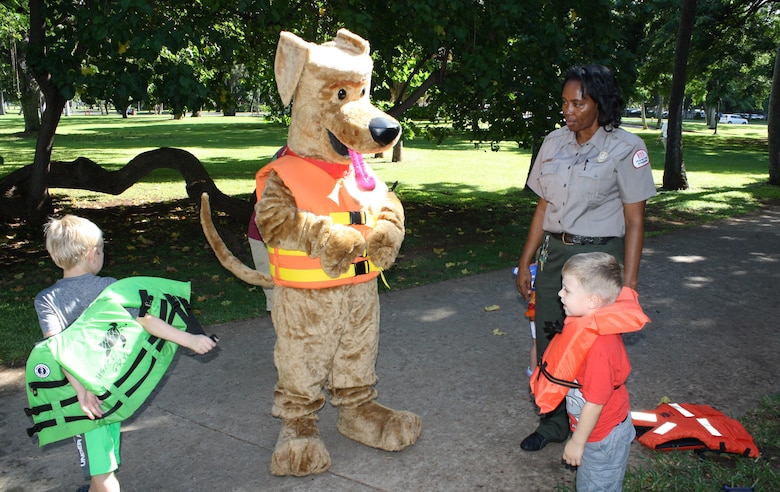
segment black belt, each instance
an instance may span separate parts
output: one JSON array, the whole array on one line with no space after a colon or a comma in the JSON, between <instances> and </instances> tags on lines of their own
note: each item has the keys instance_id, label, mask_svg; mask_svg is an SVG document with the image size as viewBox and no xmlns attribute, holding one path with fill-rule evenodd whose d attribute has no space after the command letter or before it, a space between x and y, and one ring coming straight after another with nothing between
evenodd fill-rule
<instances>
[{"instance_id":1,"label":"black belt","mask_svg":"<svg viewBox=\"0 0 780 492\"><path fill-rule=\"evenodd\" d=\"M553 237L568 245L605 245L611 240L617 237L590 237L570 234L563 232L565 233L548 233Z\"/></svg>"}]
</instances>

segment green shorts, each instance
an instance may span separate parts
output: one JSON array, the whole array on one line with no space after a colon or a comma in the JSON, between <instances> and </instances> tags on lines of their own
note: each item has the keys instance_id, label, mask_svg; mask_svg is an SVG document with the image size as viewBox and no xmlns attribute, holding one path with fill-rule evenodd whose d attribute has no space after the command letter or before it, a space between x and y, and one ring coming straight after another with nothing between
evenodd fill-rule
<instances>
[{"instance_id":1,"label":"green shorts","mask_svg":"<svg viewBox=\"0 0 780 492\"><path fill-rule=\"evenodd\" d=\"M121 423L118 422L106 425L73 437L79 454L79 462L85 479L89 480L93 476L106 474L117 470L120 464L120 431Z\"/></svg>"}]
</instances>

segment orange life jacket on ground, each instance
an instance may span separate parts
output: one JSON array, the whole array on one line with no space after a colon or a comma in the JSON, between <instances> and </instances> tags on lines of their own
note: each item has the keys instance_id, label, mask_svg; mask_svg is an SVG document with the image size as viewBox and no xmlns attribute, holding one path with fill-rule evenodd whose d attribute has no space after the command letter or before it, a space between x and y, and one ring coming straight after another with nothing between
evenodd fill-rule
<instances>
[{"instance_id":1,"label":"orange life jacket on ground","mask_svg":"<svg viewBox=\"0 0 780 492\"><path fill-rule=\"evenodd\" d=\"M640 330L649 320L638 303L638 293L629 287L624 287L615 302L598 310L593 314L582 317L566 317L562 332L554 336L545 350L540 365L536 367L530 379L531 390L541 413L547 413L555 409L564 398L569 389L581 387L574 380L588 352L599 335L626 333Z\"/></svg>"},{"instance_id":2,"label":"orange life jacket on ground","mask_svg":"<svg viewBox=\"0 0 780 492\"><path fill-rule=\"evenodd\" d=\"M752 437L738 421L707 405L664 403L652 411L631 412L632 420L637 432L637 440L644 445L657 450L696 450L705 449L738 454L755 458L760 456L757 446Z\"/></svg>"},{"instance_id":3,"label":"orange life jacket on ground","mask_svg":"<svg viewBox=\"0 0 780 492\"><path fill-rule=\"evenodd\" d=\"M348 192L333 175L338 173L327 172L328 166L333 169L342 168L344 172L349 171L349 165L306 160L289 152L259 170L256 176L257 194L259 199L265 187L265 181L273 169L291 191L298 208L319 215L329 215L334 223L350 226L361 232L365 237L374 226L376 218L352 196ZM270 273L276 285L297 288L318 289L367 282L380 275L381 269L375 265L365 256L358 256L346 273L335 278L328 276L323 269L319 257L311 258L303 251L282 249L268 246ZM338 203L332 198L334 193L338 193Z\"/></svg>"}]
</instances>

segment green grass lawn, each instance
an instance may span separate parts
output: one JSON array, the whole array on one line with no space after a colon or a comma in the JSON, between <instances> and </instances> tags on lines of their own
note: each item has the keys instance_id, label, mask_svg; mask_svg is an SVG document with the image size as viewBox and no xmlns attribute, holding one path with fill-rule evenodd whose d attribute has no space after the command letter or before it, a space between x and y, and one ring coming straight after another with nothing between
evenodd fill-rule
<instances>
[{"instance_id":1,"label":"green grass lawn","mask_svg":"<svg viewBox=\"0 0 780 492\"><path fill-rule=\"evenodd\" d=\"M530 152L503 141L498 152L453 134L439 145L421 138L405 142L403 163L391 163L387 157L366 160L389 185L395 183L406 210L407 235L396 265L386 275L392 289L404 288L488 271L512 268L517 262L536 201L534 194L523 189L530 163ZM242 283L221 267L207 246L199 225L196 207L188 201L182 178L173 171L157 170L118 197L86 191L51 189L57 213L73 212L90 218L104 229L106 240L106 262L102 274L111 276L148 275L191 281L195 307L203 325L267 315L261 290ZM200 159L221 191L230 195L247 198L254 190L254 174L286 140L286 129L253 116L173 119L168 116L136 115L125 120L116 115L63 117L54 145L53 160L70 161L82 155L109 169L117 169L142 152L164 146L184 148ZM685 121L683 143L689 190L661 193L647 202L647 235L651 235L747 212L780 198L780 189L765 184L768 178L767 124L721 125L716 136L701 123ZM40 334L32 302L36 293L56 280L60 273L47 257L41 241L42 232L13 221L0 224L0 265L5 271L0 280L0 365L19 366ZM733 465L703 465L688 452L659 456L647 469L628 474L625 490L716 490L736 473ZM778 483L777 457L780 414L778 396L772 396L746 419L762 450L771 450L769 460L740 460L738 472L757 484ZM32 162L35 140L17 135L24 128L21 116L0 116L0 177ZM625 119L625 126L647 142L657 187L662 183L664 157L656 129L641 130L634 119ZM219 214L215 220L236 238L229 246L241 259L251 266L245 235L246 224Z\"/></svg>"},{"instance_id":2,"label":"green grass lawn","mask_svg":"<svg viewBox=\"0 0 780 492\"><path fill-rule=\"evenodd\" d=\"M501 142L499 152L454 135L439 144L420 138L404 143L403 162L393 163L387 157L366 160L389 185L394 183L407 211L407 236L396 265L386 273L391 288L402 288L515 266L537 198L523 187L530 164L530 152L510 142ZM82 190L52 189L57 213L74 212L90 217L105 230L107 259L103 274L118 277L138 274L164 276L191 281L203 324L212 324L265 315L264 297L257 290L242 283L221 267L205 244L194 206L188 201L182 178L174 171L156 170L118 197ZM211 116L173 120L168 116L138 115L125 119L115 115L63 117L55 140L53 160L68 161L84 156L109 169L119 169L139 153L164 146L184 148L200 159L222 192L248 198L254 190L254 174L286 140L286 129L254 116L229 117ZM701 222L744 213L780 196L780 189L766 185L768 175L766 125L721 126L716 136L701 123L684 123L685 160L690 190L659 194L647 203L647 231L650 235ZM55 280L59 273L43 251L41 231L13 222L0 225L0 250L7 273L0 281L0 301L4 314L0 332L0 364L20 364L39 332L31 300L38 291ZM18 136L24 121L17 115L0 116L0 151L2 176L33 161L34 138ZM640 130L636 120L627 119L626 127L647 141L657 186L662 184L664 150L656 140L658 130ZM245 224L225 216L215 217L237 240L229 245L244 262L251 264L245 241Z\"/></svg>"}]
</instances>

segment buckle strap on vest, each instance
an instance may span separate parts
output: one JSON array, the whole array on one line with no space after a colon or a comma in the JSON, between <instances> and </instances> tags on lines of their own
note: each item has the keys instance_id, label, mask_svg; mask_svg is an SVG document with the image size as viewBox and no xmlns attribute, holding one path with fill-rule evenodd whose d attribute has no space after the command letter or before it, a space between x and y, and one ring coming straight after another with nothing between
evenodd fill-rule
<instances>
[{"instance_id":1,"label":"buckle strap on vest","mask_svg":"<svg viewBox=\"0 0 780 492\"><path fill-rule=\"evenodd\" d=\"M38 389L42 389L57 388L65 386L69 384L68 379L62 378L64 379L53 381L42 381L30 382L29 386L33 394L37 397Z\"/></svg>"},{"instance_id":2,"label":"buckle strap on vest","mask_svg":"<svg viewBox=\"0 0 780 492\"><path fill-rule=\"evenodd\" d=\"M575 389L581 389L582 385L574 381L569 381L555 376L547 370L548 362L543 362L540 368L539 375L542 375L551 382L558 385ZM623 384L619 384L617 385L613 385L613 390L618 390Z\"/></svg>"},{"instance_id":3,"label":"buckle strap on vest","mask_svg":"<svg viewBox=\"0 0 780 492\"><path fill-rule=\"evenodd\" d=\"M154 297L149 295L147 290L143 289L144 290L139 290L139 294L141 298L141 308L140 306L138 317L143 318L148 312L151 308Z\"/></svg>"},{"instance_id":4,"label":"buckle strap on vest","mask_svg":"<svg viewBox=\"0 0 780 492\"><path fill-rule=\"evenodd\" d=\"M343 225L363 225L372 228L376 225L376 219L373 215L368 213L365 211L342 211L340 212L331 212L329 215L333 221L335 223Z\"/></svg>"},{"instance_id":5,"label":"buckle strap on vest","mask_svg":"<svg viewBox=\"0 0 780 492\"><path fill-rule=\"evenodd\" d=\"M551 382L558 385L567 387L572 388L580 389L583 387L576 382L572 381L568 381L564 379L555 377L554 375L547 370L547 362L543 362L540 367L539 375L542 375Z\"/></svg>"},{"instance_id":6,"label":"buckle strap on vest","mask_svg":"<svg viewBox=\"0 0 780 492\"><path fill-rule=\"evenodd\" d=\"M25 414L30 417L54 410L54 405L51 403L36 406L29 408L24 408ZM78 399L76 395L75 396L58 401L58 405L60 408L64 408L74 404L78 403Z\"/></svg>"}]
</instances>

